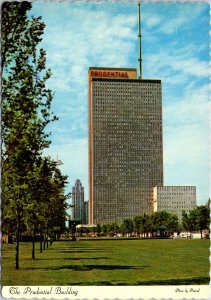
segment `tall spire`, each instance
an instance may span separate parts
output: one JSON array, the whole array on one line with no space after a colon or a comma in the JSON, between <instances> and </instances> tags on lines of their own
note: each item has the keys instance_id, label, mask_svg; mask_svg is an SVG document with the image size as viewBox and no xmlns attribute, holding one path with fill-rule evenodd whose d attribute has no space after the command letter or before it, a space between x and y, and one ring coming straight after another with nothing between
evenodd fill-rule
<instances>
[{"instance_id":1,"label":"tall spire","mask_svg":"<svg viewBox=\"0 0 211 300\"><path fill-rule=\"evenodd\" d=\"M139 79L142 79L142 61L141 46L141 17L140 4L140 0L138 2L138 12L139 16L138 25L138 36L139 52L139 56L138 60L139 64Z\"/></svg>"}]
</instances>

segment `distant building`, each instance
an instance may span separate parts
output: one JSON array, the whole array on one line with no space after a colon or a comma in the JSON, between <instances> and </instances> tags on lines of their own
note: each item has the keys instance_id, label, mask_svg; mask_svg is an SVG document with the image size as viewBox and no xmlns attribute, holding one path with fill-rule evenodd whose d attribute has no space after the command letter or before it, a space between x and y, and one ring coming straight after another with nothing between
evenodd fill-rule
<instances>
[{"instance_id":1,"label":"distant building","mask_svg":"<svg viewBox=\"0 0 211 300\"><path fill-rule=\"evenodd\" d=\"M182 218L182 212L184 211L188 213L190 211L196 207L196 187L194 186L157 186L153 188L153 206L154 212L160 211L164 210L171 213L175 213L180 221Z\"/></svg>"},{"instance_id":2,"label":"distant building","mask_svg":"<svg viewBox=\"0 0 211 300\"><path fill-rule=\"evenodd\" d=\"M149 214L153 212L153 187L159 185L163 185L163 152L162 129L162 93L161 80L143 79L137 79L137 74L136 69L120 68L105 68L91 67L89 70L89 193L89 219L90 224L105 224L115 222L122 222L124 218L129 218L146 213Z\"/></svg>"},{"instance_id":3,"label":"distant building","mask_svg":"<svg viewBox=\"0 0 211 300\"><path fill-rule=\"evenodd\" d=\"M70 219L80 221L81 224L87 224L87 217L88 219L87 212L87 202L84 202L84 188L82 185L80 180L78 179L77 179L73 188L72 189L72 206L73 204L72 211L72 218Z\"/></svg>"}]
</instances>

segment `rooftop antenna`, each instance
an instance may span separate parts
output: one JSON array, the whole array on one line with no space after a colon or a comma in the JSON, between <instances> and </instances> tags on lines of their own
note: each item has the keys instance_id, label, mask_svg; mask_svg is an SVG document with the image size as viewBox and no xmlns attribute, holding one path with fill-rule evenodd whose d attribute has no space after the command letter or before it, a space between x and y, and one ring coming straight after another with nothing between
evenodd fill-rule
<instances>
[{"instance_id":1,"label":"rooftop antenna","mask_svg":"<svg viewBox=\"0 0 211 300\"><path fill-rule=\"evenodd\" d=\"M141 16L140 5L141 7L140 2L140 0L138 2L138 12L139 16L138 25L138 36L139 52L139 56L138 60L139 64L139 79L142 79L142 61L141 46Z\"/></svg>"}]
</instances>

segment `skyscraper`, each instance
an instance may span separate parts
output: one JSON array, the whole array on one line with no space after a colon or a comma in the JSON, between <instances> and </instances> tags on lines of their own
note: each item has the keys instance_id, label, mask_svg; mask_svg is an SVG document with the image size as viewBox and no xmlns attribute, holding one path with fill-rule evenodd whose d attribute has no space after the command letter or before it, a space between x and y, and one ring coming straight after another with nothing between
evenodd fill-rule
<instances>
[{"instance_id":1,"label":"skyscraper","mask_svg":"<svg viewBox=\"0 0 211 300\"><path fill-rule=\"evenodd\" d=\"M72 202L73 206L72 211L72 219L75 220L80 221L80 223L82 223L84 218L84 188L82 185L80 180L78 179L77 179L73 188L72 189Z\"/></svg>"},{"instance_id":2,"label":"skyscraper","mask_svg":"<svg viewBox=\"0 0 211 300\"><path fill-rule=\"evenodd\" d=\"M161 81L157 80L137 79L136 69L95 68L93 67L89 69L89 220L90 224L104 224L114 222L121 222L124 218L131 217L145 213L151 213L153 210L153 187L163 185L163 154L162 131L162 100Z\"/></svg>"}]
</instances>

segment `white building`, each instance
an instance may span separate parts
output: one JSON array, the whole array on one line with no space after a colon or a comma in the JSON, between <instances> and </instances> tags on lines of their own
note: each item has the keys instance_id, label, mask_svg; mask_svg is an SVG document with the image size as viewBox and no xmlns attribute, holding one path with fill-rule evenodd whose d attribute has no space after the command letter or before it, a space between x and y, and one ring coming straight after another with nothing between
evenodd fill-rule
<instances>
[{"instance_id":1,"label":"white building","mask_svg":"<svg viewBox=\"0 0 211 300\"><path fill-rule=\"evenodd\" d=\"M188 213L190 211L196 207L196 187L194 186L157 186L153 188L153 208L154 212L164 210L171 213L175 213L180 221L182 218L182 212L184 211Z\"/></svg>"}]
</instances>

